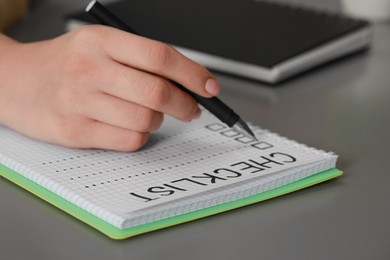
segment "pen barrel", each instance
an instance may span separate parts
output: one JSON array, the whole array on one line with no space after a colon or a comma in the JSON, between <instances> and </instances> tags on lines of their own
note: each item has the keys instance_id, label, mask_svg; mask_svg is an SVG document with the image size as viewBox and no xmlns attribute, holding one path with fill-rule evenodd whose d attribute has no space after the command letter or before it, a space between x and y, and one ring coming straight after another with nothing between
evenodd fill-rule
<instances>
[{"instance_id":1,"label":"pen barrel","mask_svg":"<svg viewBox=\"0 0 390 260\"><path fill-rule=\"evenodd\" d=\"M217 97L207 98L199 95L189 90L183 86L176 83L176 86L191 96L200 104L220 120L226 124L230 127L234 126L239 119L240 117L229 107L219 99Z\"/></svg>"}]
</instances>

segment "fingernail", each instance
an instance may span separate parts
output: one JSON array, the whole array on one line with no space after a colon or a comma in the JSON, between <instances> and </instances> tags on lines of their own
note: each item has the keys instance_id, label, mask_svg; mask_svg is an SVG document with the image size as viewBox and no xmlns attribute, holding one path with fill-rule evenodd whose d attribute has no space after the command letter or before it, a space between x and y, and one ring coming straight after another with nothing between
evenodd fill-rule
<instances>
[{"instance_id":1,"label":"fingernail","mask_svg":"<svg viewBox=\"0 0 390 260\"><path fill-rule=\"evenodd\" d=\"M219 94L221 90L221 88L218 82L214 79L210 78L211 79L208 79L205 86L205 90L210 94L214 96L215 96Z\"/></svg>"}]
</instances>

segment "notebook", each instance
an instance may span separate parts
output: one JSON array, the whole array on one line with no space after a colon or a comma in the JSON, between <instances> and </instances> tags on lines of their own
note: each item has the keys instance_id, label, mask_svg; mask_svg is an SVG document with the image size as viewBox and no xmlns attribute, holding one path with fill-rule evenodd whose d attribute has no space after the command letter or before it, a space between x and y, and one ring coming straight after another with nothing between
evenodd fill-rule
<instances>
[{"instance_id":1,"label":"notebook","mask_svg":"<svg viewBox=\"0 0 390 260\"><path fill-rule=\"evenodd\" d=\"M114 239L121 239L204 217L272 198L334 178L343 173L335 167L337 158L335 154L309 147L253 125L251 127L258 139L257 141L234 130L221 123L207 111L203 111L201 118L190 123L186 123L167 117L160 129L152 135L146 147L137 152L119 152L103 150L71 149L30 139L5 127L0 127L0 174L4 177L93 227Z\"/></svg>"},{"instance_id":2,"label":"notebook","mask_svg":"<svg viewBox=\"0 0 390 260\"><path fill-rule=\"evenodd\" d=\"M309 9L292 5L278 4L269 1L251 0L163 0L134 0L128 1L122 0L105 6L143 36L165 42L173 46L185 55L211 69L231 74L271 83L276 83L307 70L332 60L363 49L367 47L371 38L371 30L369 24L365 21L352 19L344 16L323 11ZM80 11L66 17L66 30L71 30L87 23L96 23L86 12Z\"/></svg>"}]
</instances>

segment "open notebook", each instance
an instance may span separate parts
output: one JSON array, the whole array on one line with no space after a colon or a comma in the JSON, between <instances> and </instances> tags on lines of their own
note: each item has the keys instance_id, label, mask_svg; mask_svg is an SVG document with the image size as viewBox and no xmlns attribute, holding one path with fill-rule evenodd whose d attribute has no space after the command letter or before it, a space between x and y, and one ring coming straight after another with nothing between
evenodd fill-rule
<instances>
[{"instance_id":1,"label":"open notebook","mask_svg":"<svg viewBox=\"0 0 390 260\"><path fill-rule=\"evenodd\" d=\"M70 149L33 140L4 127L0 127L0 169L1 175L113 238L120 239L214 214L274 197L342 175L340 171L335 169L336 155L302 145L252 125L258 141L253 140L225 126L205 110L200 119L190 123L184 123L168 117L161 128L153 134L150 141L145 148L137 152L131 153L97 150Z\"/></svg>"}]
</instances>

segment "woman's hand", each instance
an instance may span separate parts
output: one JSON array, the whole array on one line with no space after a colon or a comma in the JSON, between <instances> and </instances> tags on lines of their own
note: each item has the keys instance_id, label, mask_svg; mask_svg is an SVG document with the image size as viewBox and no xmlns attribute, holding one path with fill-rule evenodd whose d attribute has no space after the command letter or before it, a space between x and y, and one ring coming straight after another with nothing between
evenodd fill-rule
<instances>
[{"instance_id":1,"label":"woman's hand","mask_svg":"<svg viewBox=\"0 0 390 260\"><path fill-rule=\"evenodd\" d=\"M200 65L186 58L168 45L108 27L92 25L84 27L51 40L25 44L17 43L0 34L0 123L34 138L75 148L98 148L125 151L133 151L142 147L147 142L150 133L158 128L163 120L163 114L168 114L181 120L189 121L200 116L200 111L195 100L172 84L171 80L181 84L199 95L210 97L218 94L220 87L210 72Z\"/></svg>"}]
</instances>

